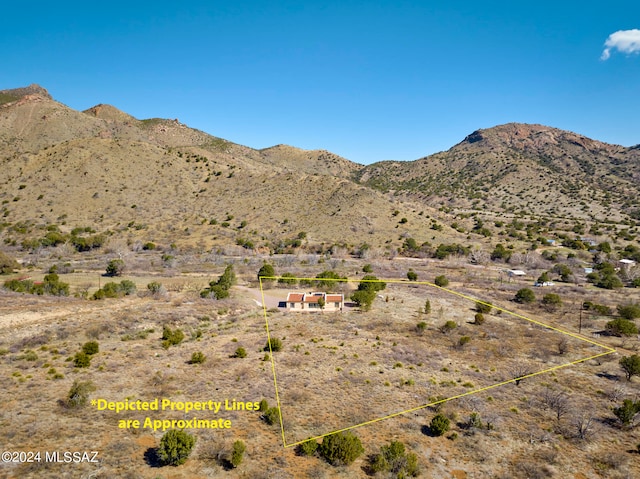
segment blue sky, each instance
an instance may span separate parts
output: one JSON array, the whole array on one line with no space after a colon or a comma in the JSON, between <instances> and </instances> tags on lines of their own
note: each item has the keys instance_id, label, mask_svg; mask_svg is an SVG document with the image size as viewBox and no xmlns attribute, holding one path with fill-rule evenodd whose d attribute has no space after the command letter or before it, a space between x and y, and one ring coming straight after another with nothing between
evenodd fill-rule
<instances>
[{"instance_id":1,"label":"blue sky","mask_svg":"<svg viewBox=\"0 0 640 479\"><path fill-rule=\"evenodd\" d=\"M81 111L99 103L108 103L141 119L152 117L178 118L181 122L231 141L259 149L281 143L308 149L326 149L362 164L388 159L411 160L449 148L474 130L509 122L538 123L574 131L599 140L630 146L640 142L640 30L640 2L623 1L614 3L562 1L515 2L421 1L252 1L114 2L30 2L23 7L18 1L2 7L0 90L38 82L59 101Z\"/></svg>"}]
</instances>

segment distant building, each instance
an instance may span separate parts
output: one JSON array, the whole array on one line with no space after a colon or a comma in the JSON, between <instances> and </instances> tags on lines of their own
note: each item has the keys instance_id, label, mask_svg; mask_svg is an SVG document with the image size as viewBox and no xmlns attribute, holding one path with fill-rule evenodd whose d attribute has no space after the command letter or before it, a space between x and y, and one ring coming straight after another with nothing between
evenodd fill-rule
<instances>
[{"instance_id":1,"label":"distant building","mask_svg":"<svg viewBox=\"0 0 640 479\"><path fill-rule=\"evenodd\" d=\"M524 271L520 270L517 270L513 269L515 270L507 270L508 277L511 277L526 276L526 274Z\"/></svg>"},{"instance_id":2,"label":"distant building","mask_svg":"<svg viewBox=\"0 0 640 479\"><path fill-rule=\"evenodd\" d=\"M556 244L556 240L554 239L548 239L547 238L546 243L551 246L555 246Z\"/></svg>"},{"instance_id":3,"label":"distant building","mask_svg":"<svg viewBox=\"0 0 640 479\"><path fill-rule=\"evenodd\" d=\"M622 259L618 262L624 266L633 266L637 263L633 260L629 259Z\"/></svg>"},{"instance_id":4,"label":"distant building","mask_svg":"<svg viewBox=\"0 0 640 479\"><path fill-rule=\"evenodd\" d=\"M344 295L336 293L312 292L307 293L301 292L289 292L287 296L286 305L287 310L294 311L342 311L344 307ZM324 305L321 306L324 301Z\"/></svg>"}]
</instances>

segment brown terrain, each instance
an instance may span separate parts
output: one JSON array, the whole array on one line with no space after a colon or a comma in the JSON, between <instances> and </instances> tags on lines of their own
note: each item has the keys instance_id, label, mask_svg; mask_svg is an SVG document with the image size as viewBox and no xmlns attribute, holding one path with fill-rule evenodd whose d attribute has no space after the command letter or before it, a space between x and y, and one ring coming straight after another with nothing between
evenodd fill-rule
<instances>
[{"instance_id":1,"label":"brown terrain","mask_svg":"<svg viewBox=\"0 0 640 479\"><path fill-rule=\"evenodd\" d=\"M5 272L0 289L0 375L3 379L0 442L2 451L98 451L98 463L8 462L0 463L0 478L315 478L398 477L371 469L372 457L393 439L416 455L421 478L640 478L640 413L626 426L613 413L626 399L640 399L640 377L626 378L619 360L639 353L638 335L612 335L606 324L619 316L616 306L640 304L638 265L618 263L621 258L638 258L640 150L607 144L545 126L512 124L475 132L449 150L414 162L359 165L326 151L304 151L284 144L258 151L194 130L176 120L138 120L106 104L77 112L53 100L42 87L0 91L0 268ZM349 297L366 273L387 281L367 312L349 303L344 312L293 313L276 306L289 292L319 289L324 285L266 282L262 292L256 276L266 261L280 274L309 279L328 269L349 280L333 287ZM145 420L190 420L194 418L232 421L229 429L184 428L197 439L192 453L182 466L162 466L155 455L164 431L142 426ZM265 401L280 408L282 423L268 424L266 413L251 410L193 411L100 411L89 400L121 401L228 402L229 406ZM311 437L321 443L327 434L352 427L366 451L350 465L333 466L318 456L304 457L295 445ZM46 286L54 270L68 287L68 296L10 291L8 280ZM220 277L230 264L238 278L225 300L201 296L202 290ZM588 278L584 268L611 263L619 282L609 289ZM87 405L74 405L68 394L77 382L90 385ZM100 345L87 367L78 366L75 355L91 340ZM94 294L124 280L135 286L106 299L94 299ZM450 431L435 436L429 423L439 413L450 419ZM231 447L239 439L247 448L239 467L230 467ZM494 305L482 324L476 323L476 299ZM183 340L170 346L161 340L166 328L183 332ZM530 287L536 296L532 303L514 302L515 293ZM105 276L108 262L123 260L121 276ZM268 335L282 341L282 351L264 351ZM554 282L550 287L531 286L546 271ZM444 290L431 284L442 274L450 281ZM491 256L498 243L504 245L509 256ZM120 420L140 420L140 427L119 427ZM525 277L509 277L508 269L524 269ZM557 264L568 267L570 275L562 281ZM583 310L586 301L611 308ZM552 292L562 300L557 304L542 300ZM206 356L202 363L191 361L197 352ZM444 254L442 246L455 244L455 251ZM419 282L406 280L411 269Z\"/></svg>"}]
</instances>

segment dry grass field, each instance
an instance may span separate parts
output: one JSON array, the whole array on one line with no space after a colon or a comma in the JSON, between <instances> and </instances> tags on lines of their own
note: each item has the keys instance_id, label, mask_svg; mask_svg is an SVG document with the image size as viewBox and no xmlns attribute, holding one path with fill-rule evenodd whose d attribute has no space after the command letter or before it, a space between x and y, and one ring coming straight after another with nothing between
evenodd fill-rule
<instances>
[{"instance_id":1,"label":"dry grass field","mask_svg":"<svg viewBox=\"0 0 640 479\"><path fill-rule=\"evenodd\" d=\"M559 351L560 334L494 309L482 325L473 324L474 302L428 285L389 282L368 313L349 308L344 312L301 315L270 309L267 313L271 335L282 339L284 349L273 353L287 444L411 409L416 410L354 429L366 452L351 466L334 467L318 458L299 457L293 447L284 448L280 426L267 424L258 411L183 412L179 411L115 412L90 406L71 408L64 404L74 381L91 381L95 387L89 398L111 401L142 400L257 402L265 398L271 407L277 405L271 363L265 356L265 312L253 300L261 257L233 258L240 285L232 290L230 298L219 301L199 298L198 290L222 273L225 264L203 263L195 255L179 259L180 269L169 273L150 266L154 256L140 253L140 267L117 279L132 279L138 286L138 295L99 301L0 292L0 376L3 380L0 434L4 451L98 451L99 464L0 464L0 478L208 478L329 478L368 477L366 457L391 440L400 440L417 455L423 478L509 478L513 477L630 478L640 475L635 447L640 440L637 429L621 429L610 409L639 393L640 380L626 381L617 359L638 351L638 340L592 335L604 329L605 317L584 318L582 334L618 351L612 354L475 393L478 389L603 352L602 348L569 337L564 354ZM410 264L424 282L444 273L450 280L448 288L577 334L578 312L575 305L586 299L614 306L629 299L625 294L572 285L556 286L565 303L550 313L536 304L524 307L511 301L515 292L531 281L502 282L498 271L446 262L375 260L371 267L379 278L402 280ZM154 455L163 431L141 427L146 417L163 421L206 417L232 420L231 429L186 429L198 439L188 462L178 467L158 467ZM288 270L300 277L314 276L330 265L314 263L307 258L272 257L279 273ZM73 293L96 283L102 272L86 263L83 270L60 278L71 280ZM85 342L97 340L100 349L87 368L74 367L73 358ZM224 467L233 442L240 439L248 446L243 462L235 470ZM451 419L451 430L443 437L432 436L428 425L438 411ZM334 265L339 275L361 278L363 261L347 259ZM164 326L184 331L184 341L165 350L161 338ZM544 400L557 392L567 400L559 418ZM151 280L162 282L169 291L162 296L147 295L144 284ZM274 285L264 292L271 298L285 298L287 289ZM141 428L119 429L120 419L140 420ZM420 407L433 401L467 393L474 393L429 407ZM446 335L438 329L450 319L459 325ZM189 364L194 351L207 356L202 364ZM419 312L427 298L432 303L429 315ZM469 424L470 414L479 413L481 424ZM248 352L245 358L232 357L240 346ZM415 327L421 320L427 324L422 333ZM468 344L459 345L462 336L470 336Z\"/></svg>"}]
</instances>

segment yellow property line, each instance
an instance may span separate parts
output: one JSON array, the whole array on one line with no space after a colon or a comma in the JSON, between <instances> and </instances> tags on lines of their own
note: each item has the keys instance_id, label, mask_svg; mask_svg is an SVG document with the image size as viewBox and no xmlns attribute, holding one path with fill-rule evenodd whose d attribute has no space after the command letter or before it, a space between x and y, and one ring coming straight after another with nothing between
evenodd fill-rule
<instances>
[{"instance_id":1,"label":"yellow property line","mask_svg":"<svg viewBox=\"0 0 640 479\"><path fill-rule=\"evenodd\" d=\"M377 282L407 284L422 284L437 288L460 297L485 305L540 326L605 349L605 352L559 365L519 377L510 379L485 387L473 390L454 396L371 420L300 441L289 444L286 441L276 378L275 365L271 348L267 313L262 284L262 280L279 280L281 276L259 277L268 340L274 379L275 392L279 415L283 444L285 448L296 446L310 440L317 440L330 435L367 425L409 413L452 400L482 392L514 382L567 367L616 352L614 348L596 342L577 334L557 328L541 322L507 310L464 294L424 281L389 280L349 279L284 277L284 279L293 280L349 282Z\"/></svg>"}]
</instances>

